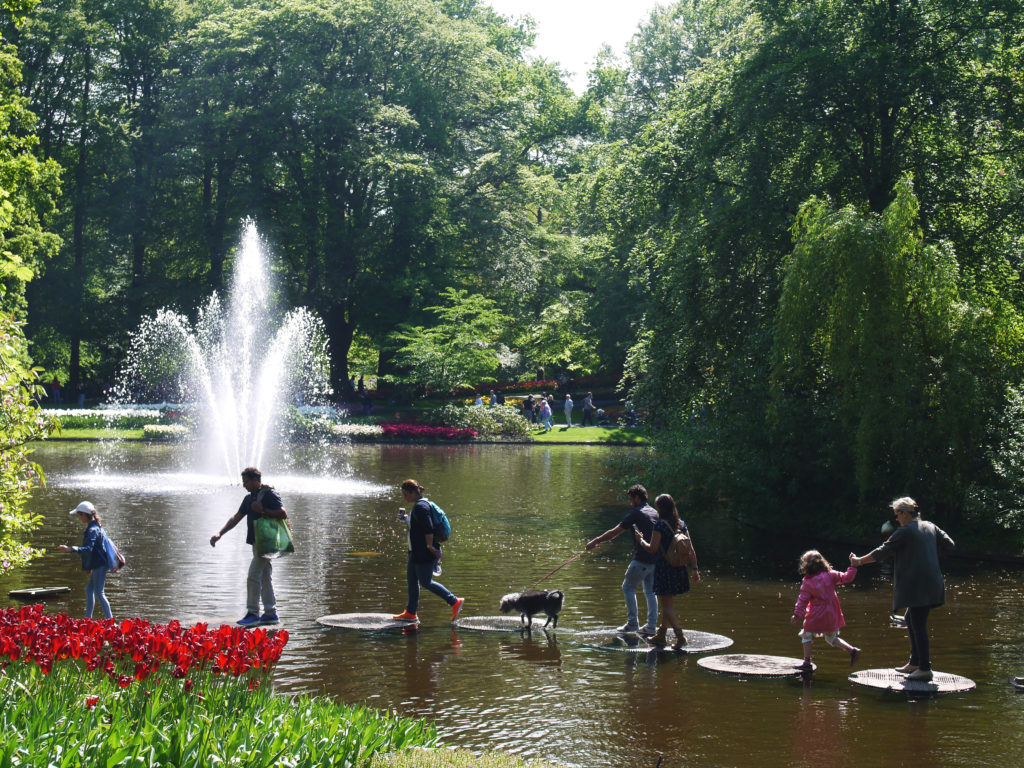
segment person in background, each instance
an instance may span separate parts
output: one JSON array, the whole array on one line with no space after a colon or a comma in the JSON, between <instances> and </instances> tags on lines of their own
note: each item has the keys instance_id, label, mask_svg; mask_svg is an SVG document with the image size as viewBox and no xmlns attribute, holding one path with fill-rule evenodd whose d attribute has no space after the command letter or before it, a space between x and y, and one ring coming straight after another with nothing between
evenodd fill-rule
<instances>
[{"instance_id":1,"label":"person in background","mask_svg":"<svg viewBox=\"0 0 1024 768\"><path fill-rule=\"evenodd\" d=\"M401 621L418 622L418 605L421 587L442 598L451 608L451 620L455 622L466 599L457 597L439 582L433 581L434 573L442 555L441 546L434 542L434 532L433 515L429 501L424 494L425 488L413 479L408 479L401 484L402 496L411 507L407 516L402 508L399 512L399 520L408 524L408 547L407 572L408 600L404 611L392 617Z\"/></svg>"},{"instance_id":2,"label":"person in background","mask_svg":"<svg viewBox=\"0 0 1024 768\"><path fill-rule=\"evenodd\" d=\"M539 422L543 424L545 433L550 432L552 428L552 418L553 416L549 398L544 398L540 401Z\"/></svg>"},{"instance_id":3,"label":"person in background","mask_svg":"<svg viewBox=\"0 0 1024 768\"><path fill-rule=\"evenodd\" d=\"M627 568L622 586L627 612L627 623L618 628L618 632L636 632L645 636L655 636L658 617L658 601L654 591L654 574L657 555L636 544L633 558ZM620 523L587 543L585 550L589 551L631 529L637 530L643 540L650 542L659 515L648 503L648 495L644 486L638 484L629 488L627 494L632 507ZM638 622L638 608L635 589L642 584L647 604L647 622L642 628Z\"/></svg>"},{"instance_id":4,"label":"person in background","mask_svg":"<svg viewBox=\"0 0 1024 768\"><path fill-rule=\"evenodd\" d=\"M593 397L592 392L588 392L585 397L583 403L583 416L581 426L594 425L594 415L595 407L593 403Z\"/></svg>"},{"instance_id":5,"label":"person in background","mask_svg":"<svg viewBox=\"0 0 1024 768\"><path fill-rule=\"evenodd\" d=\"M246 615L235 623L241 626L279 624L276 597L272 582L272 560L258 555L256 551L254 521L263 516L279 519L287 519L287 514L280 496L272 487L262 484L260 469L248 467L241 472L242 484L248 493L243 499L238 510L210 540L211 547L215 547L224 534L232 529L244 518L247 526L246 543L253 546L252 559L248 570ZM264 614L260 615L260 602L262 598Z\"/></svg>"},{"instance_id":6,"label":"person in background","mask_svg":"<svg viewBox=\"0 0 1024 768\"><path fill-rule=\"evenodd\" d=\"M98 513L91 502L83 501L70 511L69 515L75 515L85 527L82 546L59 545L59 551L66 553L72 552L80 555L82 559L82 569L90 575L85 588L86 599L85 618L92 618L95 604L98 603L106 619L112 619L111 608L104 592L106 575L110 567L105 545L105 538Z\"/></svg>"},{"instance_id":7,"label":"person in background","mask_svg":"<svg viewBox=\"0 0 1024 768\"><path fill-rule=\"evenodd\" d=\"M910 657L908 663L895 669L911 680L929 681L933 678L927 622L930 610L945 603L944 581L939 564L939 555L952 550L956 545L949 535L933 523L920 519L919 505L911 497L902 497L890 503L899 526L885 542L861 558L850 552L850 564L854 567L889 559L893 560L893 578L894 592L893 613L899 614L906 609L906 620L910 644Z\"/></svg>"},{"instance_id":8,"label":"person in background","mask_svg":"<svg viewBox=\"0 0 1024 768\"><path fill-rule=\"evenodd\" d=\"M474 402L474 406L483 407L483 402L482 395L477 391Z\"/></svg>"},{"instance_id":9,"label":"person in background","mask_svg":"<svg viewBox=\"0 0 1024 768\"><path fill-rule=\"evenodd\" d=\"M572 426L572 419L573 401L570 394L566 394L564 404L564 408L566 427L569 428Z\"/></svg>"}]
</instances>

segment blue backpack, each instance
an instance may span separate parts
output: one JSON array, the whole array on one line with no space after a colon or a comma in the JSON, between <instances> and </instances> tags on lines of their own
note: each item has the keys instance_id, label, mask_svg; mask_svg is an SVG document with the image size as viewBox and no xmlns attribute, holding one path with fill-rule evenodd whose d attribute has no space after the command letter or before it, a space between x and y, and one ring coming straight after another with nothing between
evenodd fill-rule
<instances>
[{"instance_id":1,"label":"blue backpack","mask_svg":"<svg viewBox=\"0 0 1024 768\"><path fill-rule=\"evenodd\" d=\"M448 518L443 510L436 504L428 499L428 503L431 509L432 515L432 522L434 529L433 539L437 543L441 543L445 542L450 538L451 532L451 526Z\"/></svg>"}]
</instances>

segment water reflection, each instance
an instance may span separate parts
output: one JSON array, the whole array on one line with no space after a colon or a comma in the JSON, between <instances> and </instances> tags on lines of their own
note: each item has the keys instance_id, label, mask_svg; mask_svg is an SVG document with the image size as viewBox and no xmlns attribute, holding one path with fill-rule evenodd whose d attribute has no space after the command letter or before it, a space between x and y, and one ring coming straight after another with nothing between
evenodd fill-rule
<instances>
[{"instance_id":1,"label":"water reflection","mask_svg":"<svg viewBox=\"0 0 1024 768\"><path fill-rule=\"evenodd\" d=\"M618 626L624 611L620 583L631 552L625 537L564 567L542 585L567 593L558 629L529 634L451 630L448 609L440 600L423 601L421 629L409 635L328 630L315 623L316 616L346 612L399 612L405 601L405 530L395 522L399 481L414 475L452 517L453 537L445 549L444 582L467 600L464 616L494 616L501 596L534 582L623 517L622 490L604 479L604 449L473 446L356 446L323 459L340 470L319 486L301 464L266 481L282 489L299 551L274 565L280 612L291 638L278 673L278 690L311 692L431 718L447 742L472 749L501 749L590 767L676 765L777 766L857 763L861 765L1015 766L1024 752L1024 708L1006 680L1024 671L1024 578L1018 571L953 571L947 580L948 603L930 622L936 667L975 678L980 687L969 695L913 702L851 687L846 655L822 652L809 689L796 680L739 680L704 672L692 656L602 650L580 645L575 634ZM108 581L107 593L116 615L140 615L155 621L233 621L244 613L245 577L250 555L241 529L233 530L212 550L208 539L238 507L242 488L211 483L183 472L172 446L137 446L126 451L110 474L128 478L115 483L88 473L91 445L52 444L36 454L51 479L34 504L49 515L37 541L50 549L80 532L65 513L86 496L102 510L105 525L129 559L128 569ZM796 655L800 646L789 620L800 582L794 567L803 543L761 543L747 531L730 529L718 515L687 514L700 550L703 579L678 605L682 626L732 636L734 652ZM850 636L865 650L859 668L894 666L906 660L906 632L890 628L891 584L867 567L842 598ZM0 580L0 589L68 583L74 591L51 608L82 615L84 575L67 556L50 555ZM836 562L846 553L825 553Z\"/></svg>"}]
</instances>

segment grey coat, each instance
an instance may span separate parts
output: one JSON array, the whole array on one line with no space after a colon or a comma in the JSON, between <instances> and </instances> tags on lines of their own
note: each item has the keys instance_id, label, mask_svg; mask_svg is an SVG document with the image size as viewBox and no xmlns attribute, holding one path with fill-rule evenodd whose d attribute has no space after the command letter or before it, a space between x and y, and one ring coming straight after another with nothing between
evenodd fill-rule
<instances>
[{"instance_id":1,"label":"grey coat","mask_svg":"<svg viewBox=\"0 0 1024 768\"><path fill-rule=\"evenodd\" d=\"M869 554L877 561L894 559L894 594L893 611L897 613L912 607L935 607L945 604L944 580L939 565L939 552L950 552L955 545L953 540L939 527L928 521L916 519L900 527L880 546Z\"/></svg>"}]
</instances>

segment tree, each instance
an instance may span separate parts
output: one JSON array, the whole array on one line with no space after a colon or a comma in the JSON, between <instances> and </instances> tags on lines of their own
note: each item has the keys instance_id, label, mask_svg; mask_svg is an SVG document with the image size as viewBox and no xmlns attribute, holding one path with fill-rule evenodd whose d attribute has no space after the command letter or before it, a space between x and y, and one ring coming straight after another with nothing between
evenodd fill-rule
<instances>
[{"instance_id":1,"label":"tree","mask_svg":"<svg viewBox=\"0 0 1024 768\"><path fill-rule=\"evenodd\" d=\"M423 385L438 392L447 393L458 387L475 387L482 383L493 380L493 374L500 365L497 343L503 320L494 302L479 295L468 295L465 290L449 288L441 292L440 297L445 303L426 308L437 317L437 324L429 327L419 326L405 326L392 334L392 341L399 346L395 361L407 371L400 378L405 381Z\"/></svg>"},{"instance_id":2,"label":"tree","mask_svg":"<svg viewBox=\"0 0 1024 768\"><path fill-rule=\"evenodd\" d=\"M43 221L54 211L54 197L59 189L59 169L56 163L43 161L37 156L38 138L34 133L35 117L29 110L27 99L18 92L21 79L21 64L15 47L0 36L0 312L24 311L25 286L36 275L43 260L55 250L59 240L44 228ZM25 16L34 4L28 0L1 0L0 9L8 16L6 25L13 29L22 24Z\"/></svg>"},{"instance_id":3,"label":"tree","mask_svg":"<svg viewBox=\"0 0 1024 768\"><path fill-rule=\"evenodd\" d=\"M36 401L45 394L37 382L39 372L28 364L21 324L14 319L12 310L23 310L24 285L34 277L40 261L56 248L57 238L43 229L42 219L53 210L53 196L57 190L58 173L55 163L42 161L36 155L37 139L33 132L34 120L17 88L21 66L14 48L0 38L0 573L5 573L42 553L24 542L24 537L39 526L42 518L26 509L32 489L45 481L40 468L29 460L31 442L49 436L56 423L40 413ZM1 0L0 7L12 25L21 24L34 3L24 0Z\"/></svg>"},{"instance_id":4,"label":"tree","mask_svg":"<svg viewBox=\"0 0 1024 768\"><path fill-rule=\"evenodd\" d=\"M1021 314L1001 305L1003 299L978 292L965 280L950 244L926 243L921 230L919 208L908 177L898 183L893 203L880 215L845 207L837 211L820 198L803 205L794 227L795 250L787 261L778 313L772 381L775 407L773 427L786 475L803 488L816 490L822 501L836 494L834 467L852 466L847 479L859 502L878 507L898 489L929 502L953 523L959 519L968 487L985 471L986 434L1003 414L1007 365L1024 351Z\"/></svg>"},{"instance_id":5,"label":"tree","mask_svg":"<svg viewBox=\"0 0 1024 768\"><path fill-rule=\"evenodd\" d=\"M25 343L20 325L7 315L1 315L0 320L0 431L0 573L5 573L41 555L42 551L25 543L24 538L42 524L42 516L27 509L33 489L45 483L45 477L40 467L30 460L32 442L47 438L57 427L56 421L39 410L38 400L45 397L45 390L38 382L39 370L25 365Z\"/></svg>"}]
</instances>

